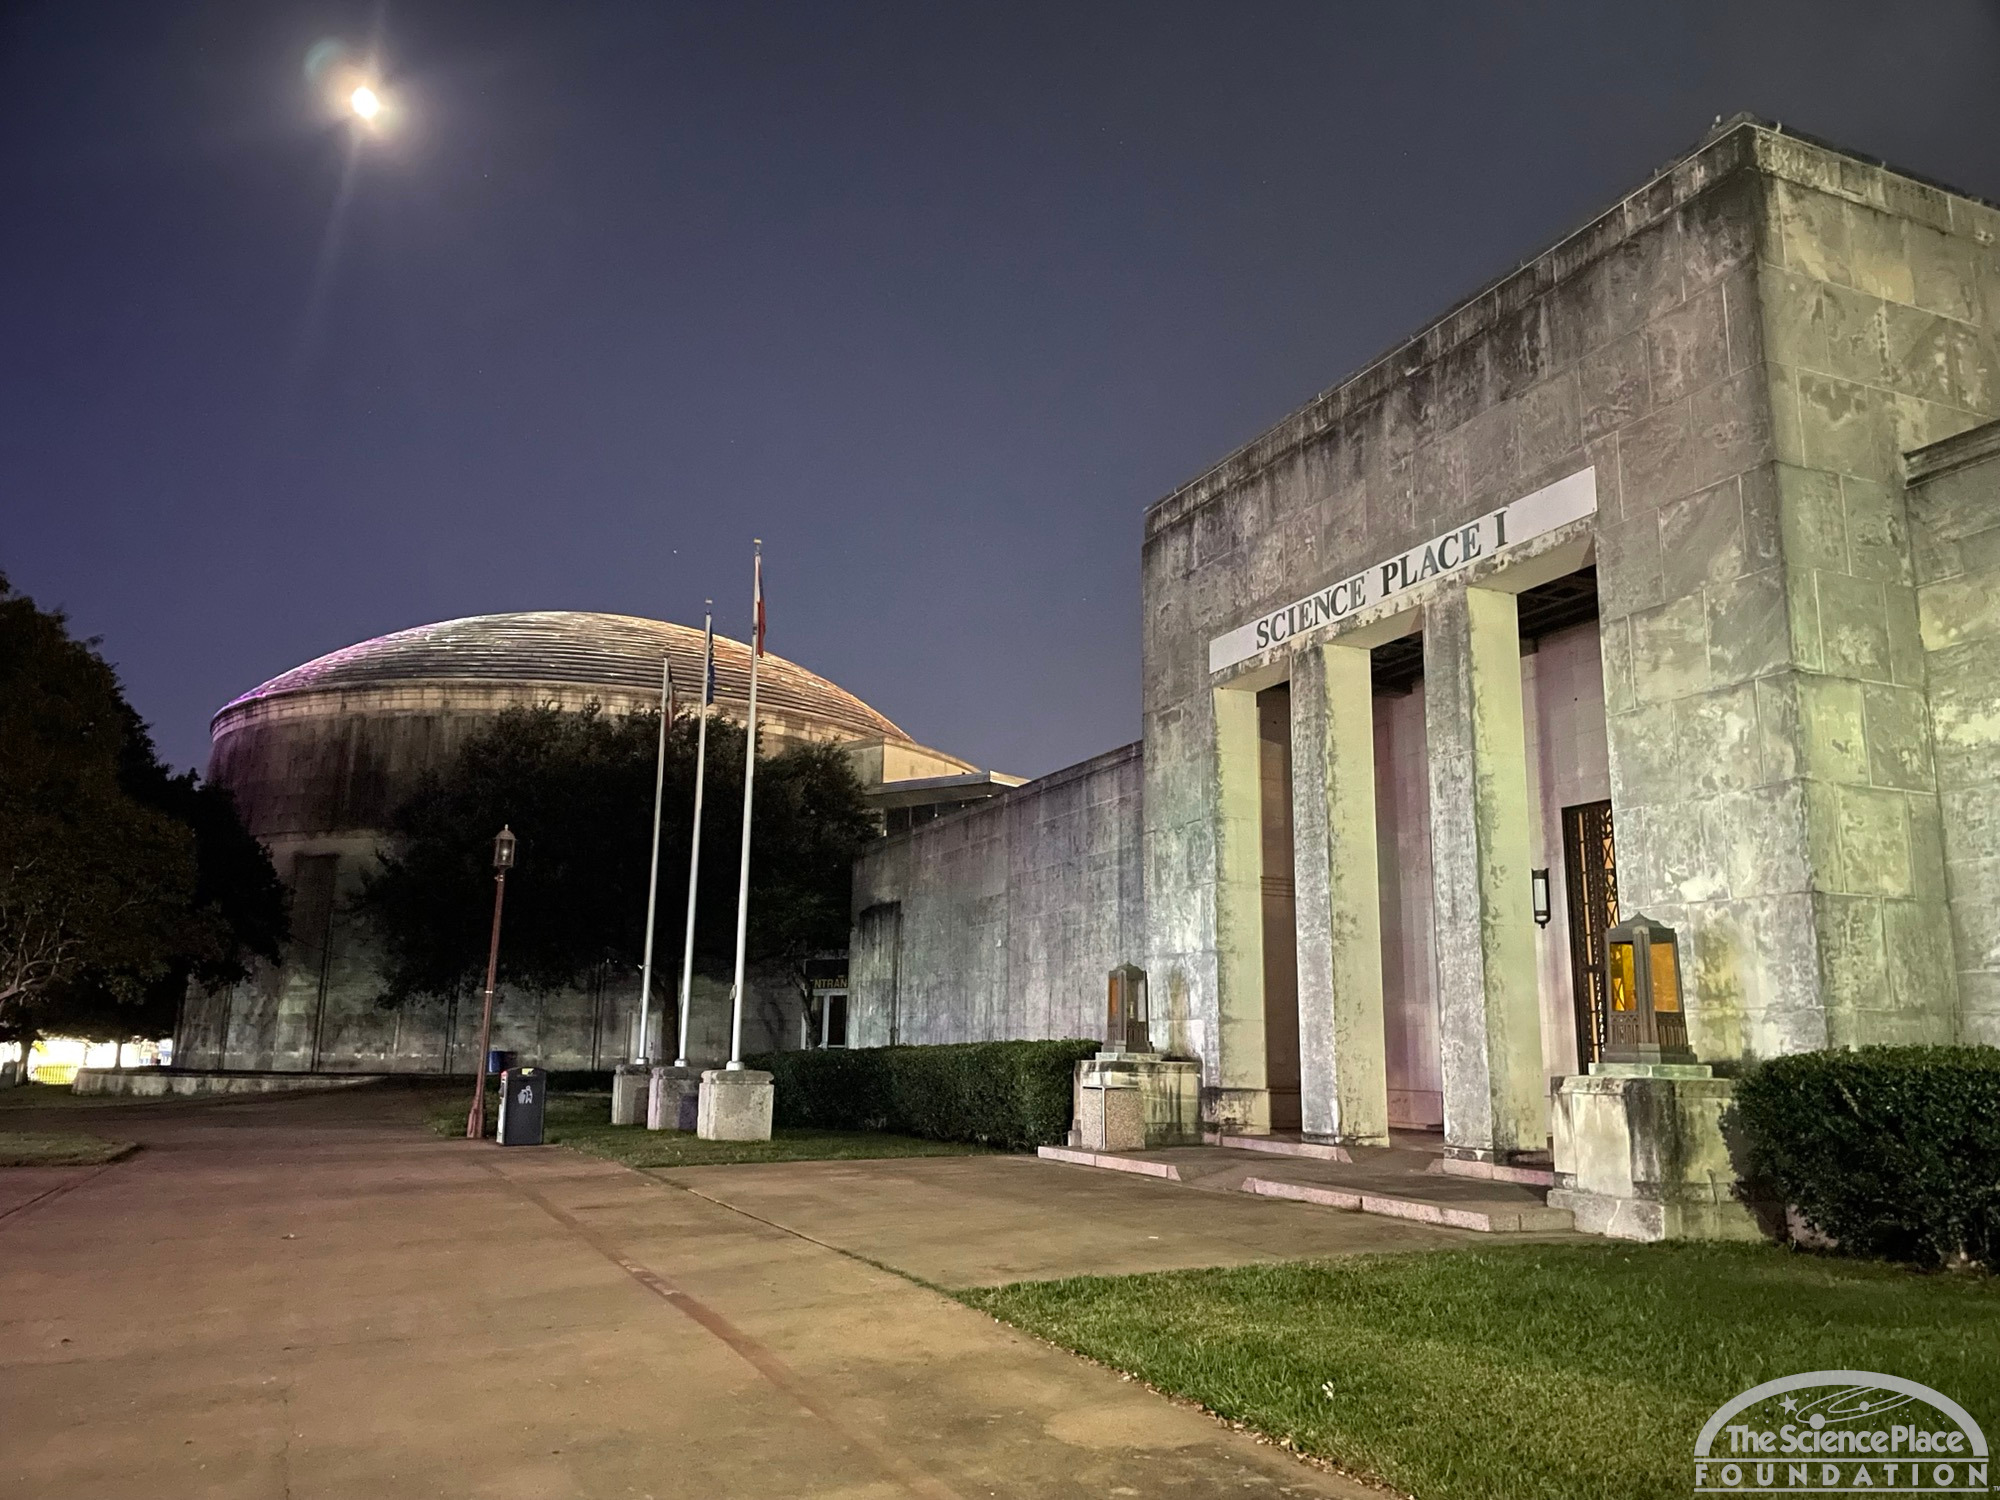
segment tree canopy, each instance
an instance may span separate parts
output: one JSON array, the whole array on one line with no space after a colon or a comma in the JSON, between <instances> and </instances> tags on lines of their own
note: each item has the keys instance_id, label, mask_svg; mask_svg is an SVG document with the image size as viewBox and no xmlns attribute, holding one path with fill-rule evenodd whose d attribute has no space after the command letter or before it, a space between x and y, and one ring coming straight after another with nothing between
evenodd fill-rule
<instances>
[{"instance_id":1,"label":"tree canopy","mask_svg":"<svg viewBox=\"0 0 2000 1500\"><path fill-rule=\"evenodd\" d=\"M591 705L569 713L549 707L510 710L467 741L448 765L428 773L394 816L393 840L360 897L387 950L388 1002L471 990L482 980L492 903L492 840L504 823L519 839L516 868L509 873L501 967L510 982L541 992L581 984L600 963L635 969L641 961L659 720L657 714L612 715ZM836 747L811 744L759 759L754 800L748 950L753 960L797 959L816 949L846 945L852 858L874 831L873 819L845 754ZM697 968L722 973L733 958L745 735L738 725L710 719L696 944ZM683 714L668 733L654 964L658 989L670 994L677 983L683 944L698 721Z\"/></svg>"},{"instance_id":2,"label":"tree canopy","mask_svg":"<svg viewBox=\"0 0 2000 1500\"><path fill-rule=\"evenodd\" d=\"M250 954L276 958L286 930L285 896L265 852L244 828L226 790L169 773L94 642L74 640L61 613L41 610L0 578L0 1034L13 1037L53 1031L107 1040L170 1032L190 976L213 985L241 978Z\"/></svg>"}]
</instances>

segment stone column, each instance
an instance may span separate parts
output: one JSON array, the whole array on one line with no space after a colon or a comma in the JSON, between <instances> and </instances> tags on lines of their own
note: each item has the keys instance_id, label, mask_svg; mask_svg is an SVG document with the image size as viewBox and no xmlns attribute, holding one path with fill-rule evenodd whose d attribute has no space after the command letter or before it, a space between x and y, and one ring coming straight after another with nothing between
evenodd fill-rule
<instances>
[{"instance_id":1,"label":"stone column","mask_svg":"<svg viewBox=\"0 0 2000 1500\"><path fill-rule=\"evenodd\" d=\"M1374 756L1373 700L1369 649L1326 644L1297 656L1292 677L1294 828L1303 1132L1310 1137L1386 1146L1388 1126Z\"/></svg>"},{"instance_id":2,"label":"stone column","mask_svg":"<svg viewBox=\"0 0 2000 1500\"><path fill-rule=\"evenodd\" d=\"M1263 981L1262 856L1259 717L1256 693L1248 690L1215 690L1217 813L1215 919L1218 1030L1213 1125L1255 1132L1269 1130Z\"/></svg>"},{"instance_id":3,"label":"stone column","mask_svg":"<svg viewBox=\"0 0 2000 1500\"><path fill-rule=\"evenodd\" d=\"M1514 595L1457 587L1425 609L1426 742L1429 762L1440 1039L1447 1151L1456 1156L1503 1160L1519 1152L1545 1150L1548 1132L1531 902L1527 779L1517 604Z\"/></svg>"}]
</instances>

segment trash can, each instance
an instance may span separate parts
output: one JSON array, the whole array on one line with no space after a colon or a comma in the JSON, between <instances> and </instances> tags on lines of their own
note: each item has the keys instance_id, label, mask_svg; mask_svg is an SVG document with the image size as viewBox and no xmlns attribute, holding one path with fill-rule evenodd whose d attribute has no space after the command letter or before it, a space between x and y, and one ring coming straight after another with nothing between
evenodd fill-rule
<instances>
[{"instance_id":1,"label":"trash can","mask_svg":"<svg viewBox=\"0 0 2000 1500\"><path fill-rule=\"evenodd\" d=\"M489 1075L501 1074L515 1067L517 1060L517 1053L511 1050L497 1049L490 1049L487 1055L487 1071Z\"/></svg>"},{"instance_id":2,"label":"trash can","mask_svg":"<svg viewBox=\"0 0 2000 1500\"><path fill-rule=\"evenodd\" d=\"M544 1116L547 1088L547 1076L544 1070L532 1067L514 1067L502 1073L497 1142L500 1146L543 1145Z\"/></svg>"}]
</instances>

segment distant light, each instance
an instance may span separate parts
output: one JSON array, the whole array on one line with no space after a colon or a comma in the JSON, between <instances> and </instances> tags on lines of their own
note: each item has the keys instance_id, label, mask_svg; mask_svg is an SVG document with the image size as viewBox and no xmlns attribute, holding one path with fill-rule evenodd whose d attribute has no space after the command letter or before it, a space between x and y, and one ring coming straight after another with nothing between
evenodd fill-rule
<instances>
[{"instance_id":1,"label":"distant light","mask_svg":"<svg viewBox=\"0 0 2000 1500\"><path fill-rule=\"evenodd\" d=\"M355 114L364 120L371 120L382 110L382 100L370 87L364 85L355 88L349 97L349 102Z\"/></svg>"}]
</instances>

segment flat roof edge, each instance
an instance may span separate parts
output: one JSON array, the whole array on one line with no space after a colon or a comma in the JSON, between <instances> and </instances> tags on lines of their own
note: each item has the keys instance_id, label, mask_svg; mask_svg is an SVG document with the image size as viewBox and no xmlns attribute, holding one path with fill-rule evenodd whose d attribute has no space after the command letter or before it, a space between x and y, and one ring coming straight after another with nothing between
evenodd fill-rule
<instances>
[{"instance_id":1,"label":"flat roof edge","mask_svg":"<svg viewBox=\"0 0 2000 1500\"><path fill-rule=\"evenodd\" d=\"M1418 369L1529 303L1537 295L1644 227L1745 169L1783 178L1782 151L1772 149L1773 143L1855 161L1911 182L1920 189L2000 212L2000 207L1978 196L1754 115L1741 113L1714 126L1702 139L1603 211L1462 298L1422 326L1147 508L1143 533L1147 542L1225 493L1332 429L1340 420L1408 377L1394 368L1408 361Z\"/></svg>"}]
</instances>

